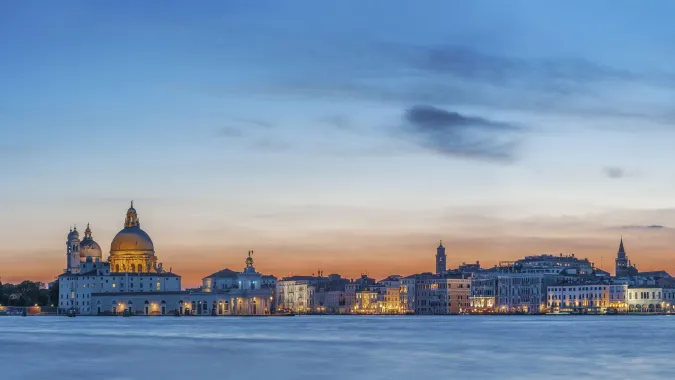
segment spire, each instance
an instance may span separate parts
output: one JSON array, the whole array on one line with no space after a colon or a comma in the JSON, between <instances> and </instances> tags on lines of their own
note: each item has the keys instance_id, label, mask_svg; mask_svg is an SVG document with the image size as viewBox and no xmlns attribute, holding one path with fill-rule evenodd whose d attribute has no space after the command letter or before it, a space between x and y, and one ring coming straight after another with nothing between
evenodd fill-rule
<instances>
[{"instance_id":1,"label":"spire","mask_svg":"<svg viewBox=\"0 0 675 380\"><path fill-rule=\"evenodd\" d=\"M91 239L92 236L92 232L90 228L90 223L87 223L87 227L85 231L85 238L87 238Z\"/></svg>"},{"instance_id":2,"label":"spire","mask_svg":"<svg viewBox=\"0 0 675 380\"><path fill-rule=\"evenodd\" d=\"M625 253L623 242L622 235L621 237L619 251L619 253Z\"/></svg>"},{"instance_id":3,"label":"spire","mask_svg":"<svg viewBox=\"0 0 675 380\"><path fill-rule=\"evenodd\" d=\"M439 243L439 248L444 248L442 244L442 240L440 240Z\"/></svg>"},{"instance_id":4,"label":"spire","mask_svg":"<svg viewBox=\"0 0 675 380\"><path fill-rule=\"evenodd\" d=\"M131 201L130 208L133 209L134 208L133 201L132 199Z\"/></svg>"}]
</instances>

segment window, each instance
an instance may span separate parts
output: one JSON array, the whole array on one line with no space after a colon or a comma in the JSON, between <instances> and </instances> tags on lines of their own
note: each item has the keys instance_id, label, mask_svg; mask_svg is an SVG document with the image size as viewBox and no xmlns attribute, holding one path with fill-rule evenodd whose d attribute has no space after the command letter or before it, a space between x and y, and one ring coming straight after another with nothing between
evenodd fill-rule
<instances>
[{"instance_id":1,"label":"window","mask_svg":"<svg viewBox=\"0 0 675 380\"><path fill-rule=\"evenodd\" d=\"M112 285L112 288L115 288L116 286L116 285L114 282Z\"/></svg>"}]
</instances>

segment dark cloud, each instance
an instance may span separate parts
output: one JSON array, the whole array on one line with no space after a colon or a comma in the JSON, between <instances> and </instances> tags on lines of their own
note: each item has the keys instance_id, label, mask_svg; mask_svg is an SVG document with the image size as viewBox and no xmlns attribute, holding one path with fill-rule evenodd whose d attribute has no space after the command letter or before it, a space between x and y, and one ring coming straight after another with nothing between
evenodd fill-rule
<instances>
[{"instance_id":1,"label":"dark cloud","mask_svg":"<svg viewBox=\"0 0 675 380\"><path fill-rule=\"evenodd\" d=\"M513 161L519 144L517 133L521 132L521 128L511 124L473 116L468 116L427 105L417 105L406 110L403 116L404 126L403 131L416 143L423 147L443 155L497 161Z\"/></svg>"},{"instance_id":2,"label":"dark cloud","mask_svg":"<svg viewBox=\"0 0 675 380\"><path fill-rule=\"evenodd\" d=\"M630 225L626 226L622 226L621 229L662 229L667 228L661 225Z\"/></svg>"},{"instance_id":3,"label":"dark cloud","mask_svg":"<svg viewBox=\"0 0 675 380\"><path fill-rule=\"evenodd\" d=\"M624 169L617 167L604 167L602 171L605 176L612 179L617 179L625 177L626 174Z\"/></svg>"}]
</instances>

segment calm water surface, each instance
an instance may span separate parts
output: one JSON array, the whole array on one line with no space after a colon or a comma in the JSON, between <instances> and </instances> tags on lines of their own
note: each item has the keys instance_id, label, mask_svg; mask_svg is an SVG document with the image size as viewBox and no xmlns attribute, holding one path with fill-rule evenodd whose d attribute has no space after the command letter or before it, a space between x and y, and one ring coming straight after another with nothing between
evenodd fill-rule
<instances>
[{"instance_id":1,"label":"calm water surface","mask_svg":"<svg viewBox=\"0 0 675 380\"><path fill-rule=\"evenodd\" d=\"M358 317L310 316L281 318L139 317L126 318L116 317L0 317L0 366L3 379L255 379L422 379L429 376L438 379L579 379L601 378L624 379L656 379L675 378L675 316L485 316L403 317L369 316Z\"/></svg>"}]
</instances>

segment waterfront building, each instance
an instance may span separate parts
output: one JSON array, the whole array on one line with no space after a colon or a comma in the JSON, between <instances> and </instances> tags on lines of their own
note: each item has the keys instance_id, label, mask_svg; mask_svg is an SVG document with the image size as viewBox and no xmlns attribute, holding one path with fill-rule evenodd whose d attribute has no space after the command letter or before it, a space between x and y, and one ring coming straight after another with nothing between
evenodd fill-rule
<instances>
[{"instance_id":1,"label":"waterfront building","mask_svg":"<svg viewBox=\"0 0 675 380\"><path fill-rule=\"evenodd\" d=\"M92 302L97 305L98 313L120 314L128 310L131 314L140 315L163 315L168 314L191 315L267 315L273 313L274 288L263 284L262 277L255 269L251 250L249 251L244 270L231 282L232 286L226 288L216 287L187 291L176 290L163 292L151 291L152 292L136 291L117 293L92 293Z\"/></svg>"},{"instance_id":2,"label":"waterfront building","mask_svg":"<svg viewBox=\"0 0 675 380\"><path fill-rule=\"evenodd\" d=\"M614 286L607 283L593 282L587 283L575 283L571 284L563 283L548 286L547 291L547 305L550 311L566 311L571 312L594 313L598 314L606 312L608 308L612 306L612 301L614 301L618 309L624 309L619 298L622 294L626 294L620 291L626 285L620 285ZM619 292L615 293L617 289Z\"/></svg>"},{"instance_id":3,"label":"waterfront building","mask_svg":"<svg viewBox=\"0 0 675 380\"><path fill-rule=\"evenodd\" d=\"M252 264L251 267L247 265L243 273L231 270L227 268L214 273L202 279L202 286L200 290L204 292L221 291L231 289L268 288L274 289L276 284L276 277L268 275L261 275L254 271ZM253 251L249 251L249 256L252 262Z\"/></svg>"},{"instance_id":4,"label":"waterfront building","mask_svg":"<svg viewBox=\"0 0 675 380\"><path fill-rule=\"evenodd\" d=\"M359 314L379 314L383 312L383 297L379 291L370 289L366 289L362 290L357 290L355 294L356 302L353 308L353 312Z\"/></svg>"},{"instance_id":5,"label":"waterfront building","mask_svg":"<svg viewBox=\"0 0 675 380\"><path fill-rule=\"evenodd\" d=\"M305 313L312 312L314 308L315 293L317 285L316 278L312 276L292 276L284 278L276 283L276 309L282 311L290 311L296 313Z\"/></svg>"},{"instance_id":6,"label":"waterfront building","mask_svg":"<svg viewBox=\"0 0 675 380\"><path fill-rule=\"evenodd\" d=\"M416 314L458 314L467 311L470 307L470 301L469 301L471 282L471 278L465 278L461 275L430 275L417 277L416 288Z\"/></svg>"},{"instance_id":7,"label":"waterfront building","mask_svg":"<svg viewBox=\"0 0 675 380\"><path fill-rule=\"evenodd\" d=\"M410 314L411 313L415 313L416 307L416 285L417 279L419 275L410 275L400 279L400 305L402 313Z\"/></svg>"},{"instance_id":8,"label":"waterfront building","mask_svg":"<svg viewBox=\"0 0 675 380\"><path fill-rule=\"evenodd\" d=\"M495 312L497 289L497 280L496 273L487 271L485 272L476 274L471 278L470 293L470 307L472 312Z\"/></svg>"},{"instance_id":9,"label":"waterfront building","mask_svg":"<svg viewBox=\"0 0 675 380\"><path fill-rule=\"evenodd\" d=\"M398 275L392 275L378 282L384 289L384 304L383 308L385 313L390 314L397 314L402 313L401 298L401 280L402 276Z\"/></svg>"},{"instance_id":10,"label":"waterfront building","mask_svg":"<svg viewBox=\"0 0 675 380\"><path fill-rule=\"evenodd\" d=\"M539 273L501 273L497 276L496 291L496 301L495 308L501 312L538 313L544 311L545 307L547 284L551 282L551 278Z\"/></svg>"},{"instance_id":11,"label":"waterfront building","mask_svg":"<svg viewBox=\"0 0 675 380\"><path fill-rule=\"evenodd\" d=\"M673 311L675 302L675 288L652 287L650 286L642 287L644 286L630 286L626 291L627 296L626 301L629 312L654 313Z\"/></svg>"},{"instance_id":12,"label":"waterfront building","mask_svg":"<svg viewBox=\"0 0 675 380\"><path fill-rule=\"evenodd\" d=\"M384 312L388 314L398 314L402 313L401 300L400 289L400 285L397 287L386 287L384 298Z\"/></svg>"}]
</instances>

